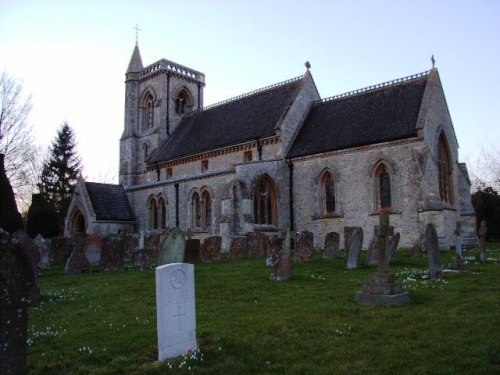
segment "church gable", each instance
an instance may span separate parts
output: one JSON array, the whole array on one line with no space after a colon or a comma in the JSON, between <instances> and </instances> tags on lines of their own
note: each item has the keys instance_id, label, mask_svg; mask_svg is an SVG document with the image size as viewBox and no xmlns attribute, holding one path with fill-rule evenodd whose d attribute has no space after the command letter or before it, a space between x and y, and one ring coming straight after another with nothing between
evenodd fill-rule
<instances>
[{"instance_id":1,"label":"church gable","mask_svg":"<svg viewBox=\"0 0 500 375\"><path fill-rule=\"evenodd\" d=\"M271 137L276 134L276 126L285 114L302 87L302 76L271 87L262 89L244 96L221 103L184 117L175 132L163 144L156 155L150 160L150 164L171 160L204 152L239 144L261 138Z\"/></svg>"},{"instance_id":2,"label":"church gable","mask_svg":"<svg viewBox=\"0 0 500 375\"><path fill-rule=\"evenodd\" d=\"M100 183L87 182L85 183L92 206L95 212L97 220L128 221L134 221L135 219L129 204L127 197L123 188L121 185L104 184Z\"/></svg>"},{"instance_id":3,"label":"church gable","mask_svg":"<svg viewBox=\"0 0 500 375\"><path fill-rule=\"evenodd\" d=\"M287 157L297 157L361 146L418 136L416 126L427 81L427 72L399 80L394 83L383 84L330 98L318 102L313 106Z\"/></svg>"}]
</instances>

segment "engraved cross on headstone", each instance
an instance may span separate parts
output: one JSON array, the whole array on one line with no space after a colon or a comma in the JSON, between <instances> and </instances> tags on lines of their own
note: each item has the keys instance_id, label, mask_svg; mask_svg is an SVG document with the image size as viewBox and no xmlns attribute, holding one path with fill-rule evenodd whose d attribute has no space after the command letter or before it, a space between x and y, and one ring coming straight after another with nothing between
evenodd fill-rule
<instances>
[{"instance_id":1,"label":"engraved cross on headstone","mask_svg":"<svg viewBox=\"0 0 500 375\"><path fill-rule=\"evenodd\" d=\"M178 318L179 327L179 331L183 330L181 328L181 318L186 315L185 313L181 313L181 308L179 304L178 307L178 311L176 315L173 315L174 318Z\"/></svg>"}]
</instances>

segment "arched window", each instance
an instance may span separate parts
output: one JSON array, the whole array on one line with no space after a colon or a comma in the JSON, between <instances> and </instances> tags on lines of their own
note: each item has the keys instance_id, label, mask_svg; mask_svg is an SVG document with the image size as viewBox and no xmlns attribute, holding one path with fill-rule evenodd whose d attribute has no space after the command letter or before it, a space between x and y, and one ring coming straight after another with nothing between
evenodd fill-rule
<instances>
[{"instance_id":1,"label":"arched window","mask_svg":"<svg viewBox=\"0 0 500 375\"><path fill-rule=\"evenodd\" d=\"M71 230L77 232L81 233L85 233L86 231L85 226L85 220L80 210L77 210L73 215L73 217L71 221Z\"/></svg>"},{"instance_id":2,"label":"arched window","mask_svg":"<svg viewBox=\"0 0 500 375\"><path fill-rule=\"evenodd\" d=\"M183 115L188 112L192 105L191 101L191 97L189 93L186 89L182 89L178 94L176 99L175 100L175 111L177 115Z\"/></svg>"},{"instance_id":3,"label":"arched window","mask_svg":"<svg viewBox=\"0 0 500 375\"><path fill-rule=\"evenodd\" d=\"M322 209L324 215L334 215L336 210L335 191L335 185L334 180L332 175L328 170L322 174L321 179L321 189Z\"/></svg>"},{"instance_id":4,"label":"arched window","mask_svg":"<svg viewBox=\"0 0 500 375\"><path fill-rule=\"evenodd\" d=\"M377 200L377 207L379 211L391 211L392 207L391 177L387 169L387 167L384 163L380 163L377 167L375 171L375 180Z\"/></svg>"},{"instance_id":5,"label":"arched window","mask_svg":"<svg viewBox=\"0 0 500 375\"><path fill-rule=\"evenodd\" d=\"M194 193L192 196L192 203L191 201L192 207L192 217L191 215L192 221L192 227L198 228L201 227L201 209L200 198L198 193Z\"/></svg>"},{"instance_id":6,"label":"arched window","mask_svg":"<svg viewBox=\"0 0 500 375\"><path fill-rule=\"evenodd\" d=\"M154 118L154 100L152 94L148 92L144 97L142 109L143 109L143 130L153 128Z\"/></svg>"},{"instance_id":7,"label":"arched window","mask_svg":"<svg viewBox=\"0 0 500 375\"><path fill-rule=\"evenodd\" d=\"M158 227L158 223L157 208L156 199L153 197L151 197L148 202L148 228L151 229L157 229Z\"/></svg>"},{"instance_id":8,"label":"arched window","mask_svg":"<svg viewBox=\"0 0 500 375\"><path fill-rule=\"evenodd\" d=\"M448 203L453 204L452 183L452 178L451 157L448 145L444 133L441 133L439 138L438 149L438 165L439 185L440 197L442 201Z\"/></svg>"},{"instance_id":9,"label":"arched window","mask_svg":"<svg viewBox=\"0 0 500 375\"><path fill-rule=\"evenodd\" d=\"M272 182L267 176L263 176L256 184L254 190L254 219L256 224L273 225L277 225L277 200L276 191Z\"/></svg>"},{"instance_id":10,"label":"arched window","mask_svg":"<svg viewBox=\"0 0 500 375\"><path fill-rule=\"evenodd\" d=\"M165 229L166 227L166 203L164 198L162 197L161 196L158 202L158 220L161 229Z\"/></svg>"},{"instance_id":11,"label":"arched window","mask_svg":"<svg viewBox=\"0 0 500 375\"><path fill-rule=\"evenodd\" d=\"M207 227L211 226L212 222L212 203L210 194L208 191L204 191L202 195L202 225L203 227Z\"/></svg>"}]
</instances>

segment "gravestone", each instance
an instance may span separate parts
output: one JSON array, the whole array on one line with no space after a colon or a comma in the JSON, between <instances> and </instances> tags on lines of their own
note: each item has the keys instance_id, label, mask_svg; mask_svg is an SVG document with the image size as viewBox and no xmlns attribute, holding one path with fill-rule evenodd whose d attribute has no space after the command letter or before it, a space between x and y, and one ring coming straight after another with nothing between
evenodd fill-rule
<instances>
[{"instance_id":1,"label":"gravestone","mask_svg":"<svg viewBox=\"0 0 500 375\"><path fill-rule=\"evenodd\" d=\"M186 243L183 232L178 228L174 228L169 231L168 235L162 242L160 246L160 254L158 262L158 266L171 263L180 263L184 262L185 251L186 247Z\"/></svg>"},{"instance_id":2,"label":"gravestone","mask_svg":"<svg viewBox=\"0 0 500 375\"><path fill-rule=\"evenodd\" d=\"M400 237L400 233L396 233L394 236L390 236L388 237L388 241L385 260L386 262L387 269L389 269L389 265L390 265L399 245Z\"/></svg>"},{"instance_id":3,"label":"gravestone","mask_svg":"<svg viewBox=\"0 0 500 375\"><path fill-rule=\"evenodd\" d=\"M135 250L132 254L132 260L133 268L137 270L145 269L151 267L152 259L151 253L149 249L146 249L142 248L144 249L139 249Z\"/></svg>"},{"instance_id":4,"label":"gravestone","mask_svg":"<svg viewBox=\"0 0 500 375\"><path fill-rule=\"evenodd\" d=\"M295 239L295 258L296 262L305 262L311 260L314 254L313 237L313 233L308 231L301 231L296 234Z\"/></svg>"},{"instance_id":5,"label":"gravestone","mask_svg":"<svg viewBox=\"0 0 500 375\"><path fill-rule=\"evenodd\" d=\"M144 237L144 248L145 248L149 249L153 257L159 257L160 251L160 245L162 237L162 235L160 234L152 234Z\"/></svg>"},{"instance_id":6,"label":"gravestone","mask_svg":"<svg viewBox=\"0 0 500 375\"><path fill-rule=\"evenodd\" d=\"M292 238L293 236L288 225L287 227L285 239L281 241L282 247L278 253L272 254L268 259L268 264L273 267L273 272L270 277L270 281L282 281L290 279L293 275L292 271L293 265L290 258L290 253ZM277 246L278 241L273 243Z\"/></svg>"},{"instance_id":7,"label":"gravestone","mask_svg":"<svg viewBox=\"0 0 500 375\"><path fill-rule=\"evenodd\" d=\"M200 240L198 239L187 239L186 242L186 246L184 258L184 262L187 263L195 264L199 262L200 262L200 255L201 247Z\"/></svg>"},{"instance_id":8,"label":"gravestone","mask_svg":"<svg viewBox=\"0 0 500 375\"><path fill-rule=\"evenodd\" d=\"M269 251L268 256L273 256L273 255L281 253L284 245L284 239L282 238L273 238L270 243Z\"/></svg>"},{"instance_id":9,"label":"gravestone","mask_svg":"<svg viewBox=\"0 0 500 375\"><path fill-rule=\"evenodd\" d=\"M0 228L0 374L26 374L26 355L28 332L29 294L34 284L34 273L31 259L26 251L22 249L20 244L7 233Z\"/></svg>"},{"instance_id":10,"label":"gravestone","mask_svg":"<svg viewBox=\"0 0 500 375\"><path fill-rule=\"evenodd\" d=\"M118 271L122 270L123 266L123 242L122 237L118 235L113 234L104 236L102 240L102 248L100 265L101 271L107 272L110 271Z\"/></svg>"},{"instance_id":11,"label":"gravestone","mask_svg":"<svg viewBox=\"0 0 500 375\"><path fill-rule=\"evenodd\" d=\"M80 274L85 273L89 273L91 269L90 264L87 258L83 252L77 247L75 247L72 253L66 262L65 270L65 274L68 275Z\"/></svg>"},{"instance_id":12,"label":"gravestone","mask_svg":"<svg viewBox=\"0 0 500 375\"><path fill-rule=\"evenodd\" d=\"M41 277L41 271L39 267L40 259L40 254L36 245L26 231L22 230L18 230L12 235L12 239L13 239L19 243L22 251L26 253L30 259L32 266L34 278L34 282L29 292L28 298L31 300L39 300L41 297L39 285L40 275Z\"/></svg>"},{"instance_id":13,"label":"gravestone","mask_svg":"<svg viewBox=\"0 0 500 375\"><path fill-rule=\"evenodd\" d=\"M479 242L478 251L476 255L476 261L479 262L483 262L486 260L485 251L485 242L487 231L487 226L486 221L481 221L479 231Z\"/></svg>"},{"instance_id":14,"label":"gravestone","mask_svg":"<svg viewBox=\"0 0 500 375\"><path fill-rule=\"evenodd\" d=\"M376 233L378 242L377 246L378 252L378 268L377 272L373 274L371 281L364 284L362 291L357 292L355 296L356 302L360 304L378 305L385 306L406 304L410 299L409 293L404 291L401 282L397 281L394 274L389 272L390 256L385 253L393 250L390 248L398 248L394 244L399 242L399 236L396 235L392 245L388 243L393 230L389 224L389 216L388 212L380 212L379 225L376 229Z\"/></svg>"},{"instance_id":15,"label":"gravestone","mask_svg":"<svg viewBox=\"0 0 500 375\"><path fill-rule=\"evenodd\" d=\"M250 232L246 234L247 240L247 257L259 257L266 256L269 250L269 241L268 237L264 234L260 232Z\"/></svg>"},{"instance_id":16,"label":"gravestone","mask_svg":"<svg viewBox=\"0 0 500 375\"><path fill-rule=\"evenodd\" d=\"M339 242L340 238L339 233L335 232L328 232L325 238L324 253L324 258L327 259L332 259L336 258L339 254Z\"/></svg>"},{"instance_id":17,"label":"gravestone","mask_svg":"<svg viewBox=\"0 0 500 375\"><path fill-rule=\"evenodd\" d=\"M245 258L249 257L248 256L248 237L244 235L237 235L232 238L232 239L229 252L229 258L235 260Z\"/></svg>"},{"instance_id":18,"label":"gravestone","mask_svg":"<svg viewBox=\"0 0 500 375\"><path fill-rule=\"evenodd\" d=\"M66 264L67 260L71 254L72 250L71 243L71 239L66 237L58 236L60 237L51 237L51 258L54 263L59 264Z\"/></svg>"},{"instance_id":19,"label":"gravestone","mask_svg":"<svg viewBox=\"0 0 500 375\"><path fill-rule=\"evenodd\" d=\"M120 236L122 241L123 253L123 258L124 262L128 262L132 261L133 256L134 252L135 251L139 248L138 245L138 240L139 240L137 235L129 233L122 233Z\"/></svg>"},{"instance_id":20,"label":"gravestone","mask_svg":"<svg viewBox=\"0 0 500 375\"><path fill-rule=\"evenodd\" d=\"M464 259L462 255L462 248L461 227L461 223L457 221L455 232L455 256L450 263L449 266L450 269L460 271L465 271L467 268L467 263Z\"/></svg>"},{"instance_id":21,"label":"gravestone","mask_svg":"<svg viewBox=\"0 0 500 375\"><path fill-rule=\"evenodd\" d=\"M50 267L51 261L51 241L50 239L46 239L40 234L39 234L35 237L34 241L38 249L40 256L39 268L42 270L48 269Z\"/></svg>"},{"instance_id":22,"label":"gravestone","mask_svg":"<svg viewBox=\"0 0 500 375\"><path fill-rule=\"evenodd\" d=\"M91 266L97 266L100 264L102 248L102 241L101 237L97 234L90 234L86 239L83 247L83 251L89 262Z\"/></svg>"},{"instance_id":23,"label":"gravestone","mask_svg":"<svg viewBox=\"0 0 500 375\"><path fill-rule=\"evenodd\" d=\"M443 277L442 268L440 260L440 252L438 236L434 226L432 223L427 223L425 230L425 245L427 252L429 265L430 275L430 279L442 279Z\"/></svg>"},{"instance_id":24,"label":"gravestone","mask_svg":"<svg viewBox=\"0 0 500 375\"><path fill-rule=\"evenodd\" d=\"M197 346L196 337L196 324L195 301L194 278L194 267L192 264L180 263L171 263L156 268L156 296L157 318L158 342L158 359L161 361L179 356L184 354L190 349L194 350Z\"/></svg>"},{"instance_id":25,"label":"gravestone","mask_svg":"<svg viewBox=\"0 0 500 375\"><path fill-rule=\"evenodd\" d=\"M421 257L422 255L422 238L421 240L420 238L416 240L411 250L411 256L414 257Z\"/></svg>"},{"instance_id":26,"label":"gravestone","mask_svg":"<svg viewBox=\"0 0 500 375\"><path fill-rule=\"evenodd\" d=\"M345 233L348 237L345 242L346 247L345 248L346 255L344 261L344 269L355 269L359 267L359 264L363 239L363 232L361 227L345 227Z\"/></svg>"},{"instance_id":27,"label":"gravestone","mask_svg":"<svg viewBox=\"0 0 500 375\"><path fill-rule=\"evenodd\" d=\"M220 260L221 252L221 246L222 238L219 236L210 236L205 239L202 246L203 260L205 263L209 263Z\"/></svg>"}]
</instances>

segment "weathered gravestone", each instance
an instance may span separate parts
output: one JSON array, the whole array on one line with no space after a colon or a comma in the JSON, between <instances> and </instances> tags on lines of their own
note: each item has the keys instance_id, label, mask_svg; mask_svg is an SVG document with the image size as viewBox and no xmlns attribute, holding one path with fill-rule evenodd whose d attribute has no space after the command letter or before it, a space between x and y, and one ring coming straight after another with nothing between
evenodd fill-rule
<instances>
[{"instance_id":1,"label":"weathered gravestone","mask_svg":"<svg viewBox=\"0 0 500 375\"><path fill-rule=\"evenodd\" d=\"M276 255L281 253L284 245L284 239L282 238L273 238L270 243L270 247L269 249L268 256L272 257ZM288 252L290 252L289 249Z\"/></svg>"},{"instance_id":2,"label":"weathered gravestone","mask_svg":"<svg viewBox=\"0 0 500 375\"><path fill-rule=\"evenodd\" d=\"M422 238L421 240L420 238L415 241L413 246L411 250L411 256L414 257L421 257L422 255Z\"/></svg>"},{"instance_id":3,"label":"weathered gravestone","mask_svg":"<svg viewBox=\"0 0 500 375\"><path fill-rule=\"evenodd\" d=\"M400 234L398 233L394 236L394 227L389 225L389 230L388 237L386 242L385 261L388 270L389 266L397 249L399 242L400 238ZM377 265L379 261L379 255L380 251L379 248L380 242L377 234L378 234L380 226L375 224L374 229L374 236L370 244L368 249L367 260L367 265L372 266Z\"/></svg>"},{"instance_id":4,"label":"weathered gravestone","mask_svg":"<svg viewBox=\"0 0 500 375\"><path fill-rule=\"evenodd\" d=\"M325 238L324 253L324 258L327 259L333 259L337 257L339 253L339 242L340 238L339 233L335 232L328 232Z\"/></svg>"},{"instance_id":5,"label":"weathered gravestone","mask_svg":"<svg viewBox=\"0 0 500 375\"><path fill-rule=\"evenodd\" d=\"M160 254L158 262L158 266L171 263L180 263L184 262L186 243L183 232L178 228L174 228L169 231L168 235L162 242L160 246Z\"/></svg>"},{"instance_id":6,"label":"weathered gravestone","mask_svg":"<svg viewBox=\"0 0 500 375\"><path fill-rule=\"evenodd\" d=\"M314 254L313 237L313 233L308 231L301 231L296 234L295 239L295 258L296 262L305 262L311 260Z\"/></svg>"},{"instance_id":7,"label":"weathered gravestone","mask_svg":"<svg viewBox=\"0 0 500 375\"><path fill-rule=\"evenodd\" d=\"M456 241L455 239L455 256L450 263L449 266L450 269L459 271L463 271L467 269L467 264L464 259L462 255L462 248L461 227L461 223L457 221L456 225L455 234Z\"/></svg>"},{"instance_id":8,"label":"weathered gravestone","mask_svg":"<svg viewBox=\"0 0 500 375\"><path fill-rule=\"evenodd\" d=\"M123 252L123 258L124 262L128 262L132 261L134 252L139 248L138 243L139 239L137 235L136 234L126 233L122 233L120 236L122 240Z\"/></svg>"},{"instance_id":9,"label":"weathered gravestone","mask_svg":"<svg viewBox=\"0 0 500 375\"><path fill-rule=\"evenodd\" d=\"M52 261L57 264L66 264L67 260L71 254L72 249L71 244L71 240L70 238L59 236L61 237L51 237L51 248L52 252L51 257Z\"/></svg>"},{"instance_id":10,"label":"weathered gravestone","mask_svg":"<svg viewBox=\"0 0 500 375\"><path fill-rule=\"evenodd\" d=\"M51 241L50 239L46 239L40 234L39 234L35 237L34 241L38 249L40 256L39 268L42 270L48 269L50 267L51 261Z\"/></svg>"},{"instance_id":11,"label":"weathered gravestone","mask_svg":"<svg viewBox=\"0 0 500 375\"><path fill-rule=\"evenodd\" d=\"M156 295L157 317L158 343L158 359L161 361L179 356L186 353L190 349L194 350L197 346L196 337L195 290L194 289L194 267L192 264L180 263L174 263L156 267Z\"/></svg>"},{"instance_id":12,"label":"weathered gravestone","mask_svg":"<svg viewBox=\"0 0 500 375\"><path fill-rule=\"evenodd\" d=\"M18 242L0 228L0 374L26 374L26 356L28 329L29 292L34 284L34 275L32 262L27 252L23 250Z\"/></svg>"},{"instance_id":13,"label":"weathered gravestone","mask_svg":"<svg viewBox=\"0 0 500 375\"><path fill-rule=\"evenodd\" d=\"M269 250L269 240L267 236L263 233L259 232L250 232L246 234L247 240L247 251L248 257L257 257L266 256Z\"/></svg>"},{"instance_id":14,"label":"weathered gravestone","mask_svg":"<svg viewBox=\"0 0 500 375\"><path fill-rule=\"evenodd\" d=\"M430 274L430 279L442 279L443 276L441 263L440 260L440 253L439 242L437 234L434 225L431 223L427 223L425 230L425 245L427 252Z\"/></svg>"},{"instance_id":15,"label":"weathered gravestone","mask_svg":"<svg viewBox=\"0 0 500 375\"><path fill-rule=\"evenodd\" d=\"M203 260L206 263L208 263L220 260L221 252L221 248L222 238L219 236L210 236L205 239L202 246Z\"/></svg>"},{"instance_id":16,"label":"weathered gravestone","mask_svg":"<svg viewBox=\"0 0 500 375\"><path fill-rule=\"evenodd\" d=\"M139 249L135 250L132 254L132 260L133 268L137 270L145 269L151 267L152 260L151 251L147 249L142 248L144 249Z\"/></svg>"},{"instance_id":17,"label":"weathered gravestone","mask_svg":"<svg viewBox=\"0 0 500 375\"><path fill-rule=\"evenodd\" d=\"M389 236L388 241L386 254L385 259L387 267L388 270L390 265L399 245L400 237L400 233L396 233L395 235L391 236Z\"/></svg>"},{"instance_id":18,"label":"weathered gravestone","mask_svg":"<svg viewBox=\"0 0 500 375\"><path fill-rule=\"evenodd\" d=\"M361 251L363 240L363 231L361 227L345 227L345 232L344 236L346 237L345 242L345 251L346 253L344 261L344 269L354 269L358 268L360 259Z\"/></svg>"},{"instance_id":19,"label":"weathered gravestone","mask_svg":"<svg viewBox=\"0 0 500 375\"><path fill-rule=\"evenodd\" d=\"M244 235L237 235L232 238L229 253L229 258L235 260L244 258L248 257L248 237Z\"/></svg>"},{"instance_id":20,"label":"weathered gravestone","mask_svg":"<svg viewBox=\"0 0 500 375\"><path fill-rule=\"evenodd\" d=\"M292 234L288 226L284 240L274 242L275 246L276 245L281 242L282 246L279 252L272 254L268 259L268 264L273 267L273 272L270 277L270 280L275 281L282 281L290 279L293 275L292 271L293 265L290 259L290 253L292 238Z\"/></svg>"},{"instance_id":21,"label":"weathered gravestone","mask_svg":"<svg viewBox=\"0 0 500 375\"><path fill-rule=\"evenodd\" d=\"M67 259L65 267L65 274L68 275L87 273L90 273L91 267L89 262L83 251L83 249L78 242L73 242L72 246L73 250L69 258Z\"/></svg>"},{"instance_id":22,"label":"weathered gravestone","mask_svg":"<svg viewBox=\"0 0 500 375\"><path fill-rule=\"evenodd\" d=\"M100 267L102 271L106 272L109 271L118 271L122 270L123 266L123 242L122 237L118 235L110 234L103 237Z\"/></svg>"},{"instance_id":23,"label":"weathered gravestone","mask_svg":"<svg viewBox=\"0 0 500 375\"><path fill-rule=\"evenodd\" d=\"M389 224L389 216L388 212L380 212L380 224L377 229L376 233L378 241L377 248L379 252L378 257L378 272L374 273L371 281L364 284L362 291L357 292L355 296L356 302L362 304L379 305L384 306L406 304L410 299L409 293L404 291L401 282L396 281L395 275L389 272L389 268L390 262L385 251L391 251L389 244L388 246L389 236L392 230Z\"/></svg>"},{"instance_id":24,"label":"weathered gravestone","mask_svg":"<svg viewBox=\"0 0 500 375\"><path fill-rule=\"evenodd\" d=\"M184 262L187 263L196 264L196 263L200 262L200 258L201 244L199 239L187 239L186 241L186 245L184 258Z\"/></svg>"},{"instance_id":25,"label":"weathered gravestone","mask_svg":"<svg viewBox=\"0 0 500 375\"><path fill-rule=\"evenodd\" d=\"M101 237L97 234L90 234L85 240L83 247L83 251L89 262L91 266L97 266L100 264L102 248L102 241Z\"/></svg>"},{"instance_id":26,"label":"weathered gravestone","mask_svg":"<svg viewBox=\"0 0 500 375\"><path fill-rule=\"evenodd\" d=\"M165 237L164 235L158 234L152 234L144 237L144 248L148 249L150 250L152 255L156 257L157 255L159 258L160 248L160 244L163 237Z\"/></svg>"},{"instance_id":27,"label":"weathered gravestone","mask_svg":"<svg viewBox=\"0 0 500 375\"><path fill-rule=\"evenodd\" d=\"M31 238L26 231L22 230L17 230L12 236L19 244L23 252L27 254L30 259L32 266L34 278L34 282L29 292L28 298L31 300L39 300L41 297L39 286L39 281L41 274L39 266L40 260L40 255L35 243Z\"/></svg>"},{"instance_id":28,"label":"weathered gravestone","mask_svg":"<svg viewBox=\"0 0 500 375\"><path fill-rule=\"evenodd\" d=\"M479 262L483 262L486 260L485 251L485 242L487 231L487 226L486 221L481 221L479 231L479 242L478 251L476 255L476 261Z\"/></svg>"}]
</instances>

